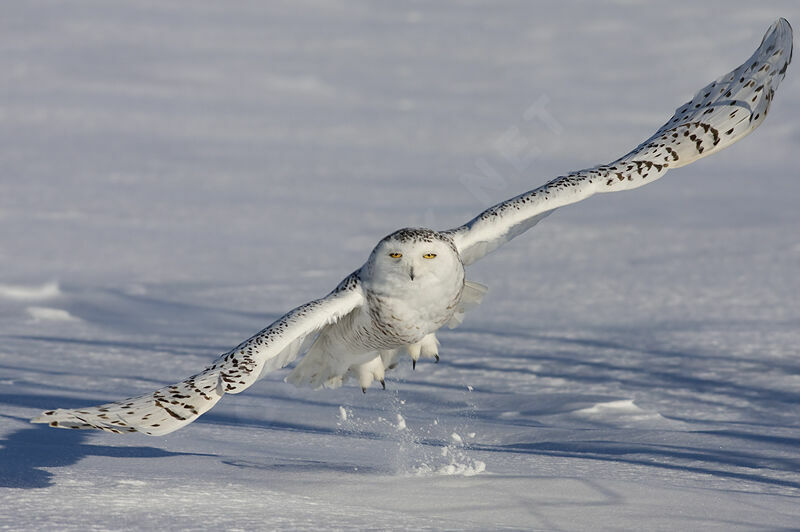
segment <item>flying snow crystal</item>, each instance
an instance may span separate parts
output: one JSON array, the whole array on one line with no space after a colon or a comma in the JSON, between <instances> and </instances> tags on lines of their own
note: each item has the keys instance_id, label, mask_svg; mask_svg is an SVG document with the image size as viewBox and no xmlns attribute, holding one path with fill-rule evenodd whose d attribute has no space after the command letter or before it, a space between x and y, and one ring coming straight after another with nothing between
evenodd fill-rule
<instances>
[{"instance_id":1,"label":"flying snow crystal","mask_svg":"<svg viewBox=\"0 0 800 532\"><path fill-rule=\"evenodd\" d=\"M470 458L456 442L441 448L440 455L442 458L447 459L447 463L437 467L438 466L427 464L421 464L414 473L418 476L439 475L448 475L473 476L481 473L486 470L486 465L483 461Z\"/></svg>"},{"instance_id":2,"label":"flying snow crystal","mask_svg":"<svg viewBox=\"0 0 800 532\"><path fill-rule=\"evenodd\" d=\"M779 19L769 28L757 50L745 63L703 88L649 139L613 162L560 176L541 186L485 210L466 224L444 231L402 228L379 241L365 264L343 280L330 294L294 309L199 372L185 380L144 395L94 407L48 411L31 421L60 427L162 435L187 425L215 405L225 393L240 393L268 373L284 367L305 354L285 380L299 386L336 388L352 377L364 391L376 380L385 388L385 372L395 367L408 354L414 367L420 358L439 358L439 343L435 334L442 326L458 327L467 311L479 304L488 288L465 279L465 268L527 230L556 209L601 193L635 189L658 179L667 172L717 152L746 136L763 122L792 55L792 30L786 19ZM481 469L480 463L468 471Z\"/></svg>"}]
</instances>

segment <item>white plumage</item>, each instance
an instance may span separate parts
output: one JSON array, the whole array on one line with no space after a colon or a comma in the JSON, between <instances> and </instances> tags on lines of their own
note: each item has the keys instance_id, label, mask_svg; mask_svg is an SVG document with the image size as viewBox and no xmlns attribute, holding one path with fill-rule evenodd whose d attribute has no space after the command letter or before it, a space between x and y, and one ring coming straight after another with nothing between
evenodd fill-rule
<instances>
[{"instance_id":1,"label":"white plumage","mask_svg":"<svg viewBox=\"0 0 800 532\"><path fill-rule=\"evenodd\" d=\"M465 312L479 303L487 288L465 280L464 268L527 230L558 207L581 201L595 193L635 189L660 177L669 169L680 167L718 151L746 136L765 119L775 92L792 58L792 30L786 19L779 19L770 27L756 52L742 65L703 88L648 140L614 162L561 176L540 187L489 208L464 225L450 230L400 229L379 242L364 265L341 282L329 295L294 309L220 358L201 372L181 382L135 398L83 409L47 411L31 421L64 428L99 429L114 432L141 432L152 435L167 434L191 422L212 407L226 393L239 393L268 373L291 364L301 353L306 353L285 380L299 386L336 387L354 377L364 391L374 380L384 384L384 372L396 366L402 357L438 359L438 342L434 333L444 325L454 327L461 323Z\"/></svg>"}]
</instances>

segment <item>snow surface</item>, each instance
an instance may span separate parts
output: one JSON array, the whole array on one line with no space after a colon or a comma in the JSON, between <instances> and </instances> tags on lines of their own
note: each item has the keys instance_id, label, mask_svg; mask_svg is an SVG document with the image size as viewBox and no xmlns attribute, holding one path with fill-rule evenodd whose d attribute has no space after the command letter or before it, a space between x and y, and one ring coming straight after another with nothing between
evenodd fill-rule
<instances>
[{"instance_id":1,"label":"snow surface","mask_svg":"<svg viewBox=\"0 0 800 532\"><path fill-rule=\"evenodd\" d=\"M404 365L387 378L387 390L310 392L282 383L283 371L219 405L193 425L163 438L58 430L27 424L42 409L88 405L142 393L187 376L292 307L324 294L361 263L380 237L402 226L453 227L490 205L568 171L612 160L648 136L702 85L745 60L778 15L800 26L800 4L784 2L469 2L117 2L7 2L0 17L0 442L0 529L486 529L775 530L800 528L800 185L796 161L800 141L800 80L792 64L766 123L744 142L634 192L599 196L554 214L534 230L469 269L469 277L491 287L485 300L457 330L442 332L441 364Z\"/></svg>"}]
</instances>

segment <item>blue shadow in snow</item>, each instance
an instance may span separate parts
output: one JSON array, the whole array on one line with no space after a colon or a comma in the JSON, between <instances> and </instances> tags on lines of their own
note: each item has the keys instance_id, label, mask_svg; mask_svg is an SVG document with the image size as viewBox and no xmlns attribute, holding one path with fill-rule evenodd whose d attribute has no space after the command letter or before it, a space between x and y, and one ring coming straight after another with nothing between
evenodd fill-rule
<instances>
[{"instance_id":1,"label":"blue shadow in snow","mask_svg":"<svg viewBox=\"0 0 800 532\"><path fill-rule=\"evenodd\" d=\"M32 425L8 434L5 439L0 439L0 487L23 489L45 488L51 485L54 474L44 469L70 466L89 456L101 456L119 458L155 458L192 455L211 456L197 453L178 453L148 446L122 446L94 445L85 442L89 435L87 431L59 429L53 429L45 425ZM91 400L84 401L71 398L52 396L40 396L20 394L0 394L0 403L29 406L44 409L56 404L69 408L93 403ZM18 421L28 421L17 417L3 416Z\"/></svg>"},{"instance_id":2,"label":"blue shadow in snow","mask_svg":"<svg viewBox=\"0 0 800 532\"><path fill-rule=\"evenodd\" d=\"M594 440L590 441L554 441L524 442L502 445L470 445L471 449L486 452L524 454L555 457L565 457L608 462L702 474L714 477L745 481L761 484L796 489L800 489L800 481L786 478L784 474L788 472L800 472L800 462L796 460L738 451L726 451L718 449ZM727 437L726 432L714 433Z\"/></svg>"}]
</instances>

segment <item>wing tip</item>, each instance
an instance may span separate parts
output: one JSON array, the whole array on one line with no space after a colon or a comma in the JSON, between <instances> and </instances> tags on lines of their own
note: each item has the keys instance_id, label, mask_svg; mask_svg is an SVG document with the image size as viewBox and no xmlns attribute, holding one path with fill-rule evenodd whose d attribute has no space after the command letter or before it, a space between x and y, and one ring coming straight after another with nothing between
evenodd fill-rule
<instances>
[{"instance_id":1,"label":"wing tip","mask_svg":"<svg viewBox=\"0 0 800 532\"><path fill-rule=\"evenodd\" d=\"M59 421L59 414L63 411L60 409L58 410L51 410L45 411L41 413L37 416L30 419L29 422L33 424L39 424L50 423L54 421Z\"/></svg>"},{"instance_id":2,"label":"wing tip","mask_svg":"<svg viewBox=\"0 0 800 532\"><path fill-rule=\"evenodd\" d=\"M773 24L770 29L776 29L780 28L784 31L789 30L787 31L791 34L793 30L791 25L787 19L783 17L779 17Z\"/></svg>"},{"instance_id":3,"label":"wing tip","mask_svg":"<svg viewBox=\"0 0 800 532\"><path fill-rule=\"evenodd\" d=\"M30 419L29 422L33 424L46 424L51 427L69 429L96 429L105 430L113 432L121 432L122 430L115 427L110 428L105 428L91 423L77 415L74 411L62 409L44 411L40 415ZM125 431L128 431L126 427Z\"/></svg>"},{"instance_id":4,"label":"wing tip","mask_svg":"<svg viewBox=\"0 0 800 532\"><path fill-rule=\"evenodd\" d=\"M788 45L787 48L791 51L793 47L793 29L787 18L779 17L770 26L765 33L760 46L763 46L765 43L773 41Z\"/></svg>"},{"instance_id":5,"label":"wing tip","mask_svg":"<svg viewBox=\"0 0 800 532\"><path fill-rule=\"evenodd\" d=\"M49 422L45 419L43 414L38 416L37 416L29 420L29 423L34 424L41 424Z\"/></svg>"}]
</instances>

